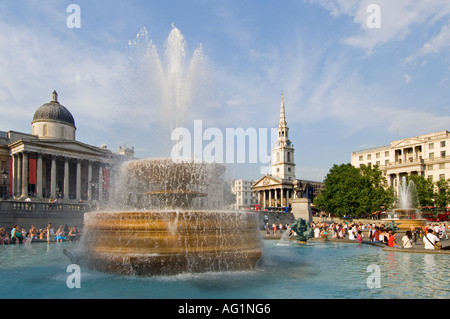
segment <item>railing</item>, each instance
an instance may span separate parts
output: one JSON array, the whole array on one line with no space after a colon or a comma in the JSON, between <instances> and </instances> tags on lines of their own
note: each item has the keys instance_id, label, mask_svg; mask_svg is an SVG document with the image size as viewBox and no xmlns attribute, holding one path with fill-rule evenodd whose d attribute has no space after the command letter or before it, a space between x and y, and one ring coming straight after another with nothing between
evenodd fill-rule
<instances>
[{"instance_id":1,"label":"railing","mask_svg":"<svg viewBox=\"0 0 450 319\"><path fill-rule=\"evenodd\" d=\"M0 211L47 211L70 212L85 212L91 210L91 205L86 204L66 203L55 203L33 202L29 202L9 200L7 201L0 201Z\"/></svg>"}]
</instances>

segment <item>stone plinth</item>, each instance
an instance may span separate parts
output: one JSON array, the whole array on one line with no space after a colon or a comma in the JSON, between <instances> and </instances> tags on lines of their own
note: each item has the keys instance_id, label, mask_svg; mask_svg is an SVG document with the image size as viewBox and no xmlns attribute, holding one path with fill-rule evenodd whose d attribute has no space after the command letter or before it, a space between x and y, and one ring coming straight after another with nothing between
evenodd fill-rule
<instances>
[{"instance_id":1,"label":"stone plinth","mask_svg":"<svg viewBox=\"0 0 450 319\"><path fill-rule=\"evenodd\" d=\"M313 221L312 220L312 218L311 201L307 198L297 198L292 201L292 213L297 221L300 217L301 218L309 222Z\"/></svg>"}]
</instances>

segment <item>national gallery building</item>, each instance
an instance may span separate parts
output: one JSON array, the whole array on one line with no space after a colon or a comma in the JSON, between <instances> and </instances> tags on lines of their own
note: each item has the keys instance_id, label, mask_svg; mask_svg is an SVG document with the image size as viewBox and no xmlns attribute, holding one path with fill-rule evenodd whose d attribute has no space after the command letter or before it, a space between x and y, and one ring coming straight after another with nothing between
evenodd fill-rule
<instances>
[{"instance_id":1,"label":"national gallery building","mask_svg":"<svg viewBox=\"0 0 450 319\"><path fill-rule=\"evenodd\" d=\"M32 120L31 134L12 131L6 132L0 132L0 171L1 175L0 186L0 194L2 199L9 199L24 200L29 198L33 201L47 201L51 198L60 200L64 202L76 202L97 200L101 201L107 199L111 190L110 180L114 172L115 165L129 159L134 156L133 148L119 148L119 153L113 153L104 145L100 147L85 144L76 140L76 128L74 118L67 108L59 103L57 93L53 92L51 101L40 106L36 111Z\"/></svg>"}]
</instances>

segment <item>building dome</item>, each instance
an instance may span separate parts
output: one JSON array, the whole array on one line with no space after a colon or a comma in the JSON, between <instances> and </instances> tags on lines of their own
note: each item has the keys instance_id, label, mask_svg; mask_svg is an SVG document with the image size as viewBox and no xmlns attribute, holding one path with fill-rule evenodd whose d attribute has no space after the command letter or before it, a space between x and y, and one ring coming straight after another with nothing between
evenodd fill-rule
<instances>
[{"instance_id":1,"label":"building dome","mask_svg":"<svg viewBox=\"0 0 450 319\"><path fill-rule=\"evenodd\" d=\"M75 140L75 134L76 128L74 119L71 113L63 106L58 101L58 95L55 90L52 95L52 100L48 103L44 104L38 108L34 115L32 123L32 134L37 136L42 139L52 139Z\"/></svg>"},{"instance_id":2,"label":"building dome","mask_svg":"<svg viewBox=\"0 0 450 319\"><path fill-rule=\"evenodd\" d=\"M75 122L73 117L71 113L62 105L58 101L58 96L55 90L52 95L53 95L52 100L48 103L44 104L38 108L34 115L32 123L40 121L52 121L61 122L75 127Z\"/></svg>"}]
</instances>

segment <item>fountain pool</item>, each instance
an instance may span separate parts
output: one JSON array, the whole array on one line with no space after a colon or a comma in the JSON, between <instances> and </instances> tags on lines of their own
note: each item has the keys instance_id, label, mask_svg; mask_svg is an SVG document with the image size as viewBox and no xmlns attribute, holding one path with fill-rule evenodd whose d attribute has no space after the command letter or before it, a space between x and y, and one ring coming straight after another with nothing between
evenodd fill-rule
<instances>
[{"instance_id":1,"label":"fountain pool","mask_svg":"<svg viewBox=\"0 0 450 319\"><path fill-rule=\"evenodd\" d=\"M412 298L426 299L437 298L450 298L450 279L447 275L450 270L449 255L421 254L410 254L398 252L385 252L375 246L343 243L311 243L304 245L293 242L284 242L266 239L263 243L263 255L253 270L229 272L187 273L171 276L161 276L143 277L116 275L81 268L81 288L68 289L66 282L71 273L67 273L67 268L71 263L68 257L63 254L63 249L71 248L73 243L62 243L0 246L0 280L2 284L0 288L3 298L46 299L247 299L328 299L343 298L347 299ZM381 288L368 288L367 281L370 274L366 271L370 265L378 265L380 269L380 280Z\"/></svg>"}]
</instances>

